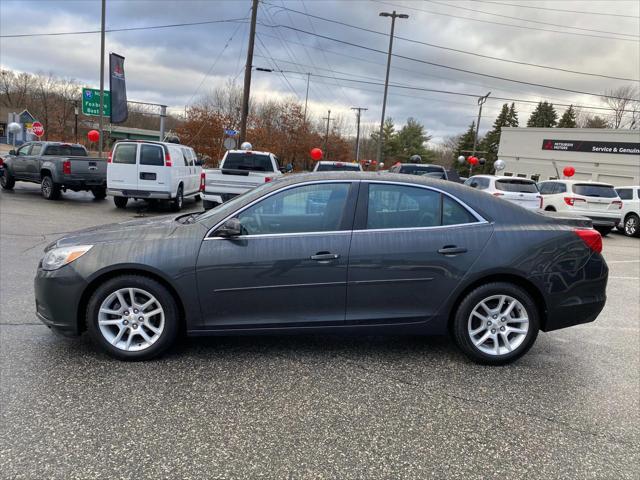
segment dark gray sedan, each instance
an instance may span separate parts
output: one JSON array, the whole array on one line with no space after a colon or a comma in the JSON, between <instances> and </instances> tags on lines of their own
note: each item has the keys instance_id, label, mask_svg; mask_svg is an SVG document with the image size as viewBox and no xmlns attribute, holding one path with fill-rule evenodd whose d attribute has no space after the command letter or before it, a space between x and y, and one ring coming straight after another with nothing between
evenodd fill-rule
<instances>
[{"instance_id":1,"label":"dark gray sedan","mask_svg":"<svg viewBox=\"0 0 640 480\"><path fill-rule=\"evenodd\" d=\"M608 269L601 253L601 236L593 229L571 226L462 185L411 175L364 173L317 173L287 176L253 190L206 213L106 225L70 234L47 247L35 280L37 316L47 325L68 334L88 333L109 355L128 360L148 359L164 353L183 331L190 335L209 335L328 332L450 334L463 352L476 361L493 364L507 363L523 355L533 344L540 330L549 331L595 320L604 306Z\"/></svg>"}]
</instances>

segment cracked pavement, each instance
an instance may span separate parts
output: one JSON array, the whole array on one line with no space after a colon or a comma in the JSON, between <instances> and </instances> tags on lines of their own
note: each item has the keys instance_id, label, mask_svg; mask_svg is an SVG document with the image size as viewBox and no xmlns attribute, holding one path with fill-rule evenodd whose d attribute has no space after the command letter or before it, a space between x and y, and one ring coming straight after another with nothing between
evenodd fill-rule
<instances>
[{"instance_id":1,"label":"cracked pavement","mask_svg":"<svg viewBox=\"0 0 640 480\"><path fill-rule=\"evenodd\" d=\"M142 215L164 214L167 210L147 211L142 203L117 211L110 200L96 203L88 193L68 193L58 202L43 201L36 185L18 184L14 193L0 192L0 479L223 478L511 478L637 479L640 473L640 240L613 234L604 239L604 253L610 267L609 300L601 316L594 323L540 335L532 350L517 363L503 367L483 367L468 362L447 338L300 336L193 338L183 340L171 353L158 361L131 364L115 361L97 352L86 336L69 339L51 333L34 316L33 277L43 248L65 232ZM191 200L186 209L200 209Z\"/></svg>"}]
</instances>

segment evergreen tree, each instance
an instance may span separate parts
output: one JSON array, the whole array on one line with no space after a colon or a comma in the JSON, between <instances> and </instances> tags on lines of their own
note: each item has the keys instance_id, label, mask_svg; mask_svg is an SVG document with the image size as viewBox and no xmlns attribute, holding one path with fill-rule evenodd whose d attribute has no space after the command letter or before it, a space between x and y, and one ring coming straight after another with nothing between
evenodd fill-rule
<instances>
[{"instance_id":1,"label":"evergreen tree","mask_svg":"<svg viewBox=\"0 0 640 480\"><path fill-rule=\"evenodd\" d=\"M511 110L508 104L504 104L494 123L491 131L489 131L482 141L480 150L487 152L481 155L486 159L485 165L476 167L476 173L493 173L493 164L497 158L502 127L509 127L511 122L510 116ZM515 120L517 123L517 113ZM514 109L512 113L516 113ZM511 107L513 108L513 103Z\"/></svg>"},{"instance_id":2,"label":"evergreen tree","mask_svg":"<svg viewBox=\"0 0 640 480\"><path fill-rule=\"evenodd\" d=\"M515 109L515 105L513 102L509 108L509 111L507 117L508 121L508 125L506 126L513 127L518 127L519 125L519 121L517 112Z\"/></svg>"},{"instance_id":3,"label":"evergreen tree","mask_svg":"<svg viewBox=\"0 0 640 480\"><path fill-rule=\"evenodd\" d=\"M457 158L462 155L466 158L470 155L473 148L476 127L474 120L470 125L466 132L460 137L455 154L455 168L461 176L468 176L469 166L467 162L461 163L463 164L458 163Z\"/></svg>"},{"instance_id":4,"label":"evergreen tree","mask_svg":"<svg viewBox=\"0 0 640 480\"><path fill-rule=\"evenodd\" d=\"M576 117L576 113L571 104L564 113L558 123L557 128L577 128Z\"/></svg>"},{"instance_id":5,"label":"evergreen tree","mask_svg":"<svg viewBox=\"0 0 640 480\"><path fill-rule=\"evenodd\" d=\"M425 147L425 143L431 139L431 136L426 133L422 124L413 118L409 117L407 122L398 133L397 140L399 148L400 161L407 162L412 155L420 155L424 163L432 161L432 153Z\"/></svg>"},{"instance_id":6,"label":"evergreen tree","mask_svg":"<svg viewBox=\"0 0 640 480\"><path fill-rule=\"evenodd\" d=\"M527 122L527 127L547 128L556 126L557 120L557 114L552 104L545 101L539 103L536 108L531 114Z\"/></svg>"},{"instance_id":7,"label":"evergreen tree","mask_svg":"<svg viewBox=\"0 0 640 480\"><path fill-rule=\"evenodd\" d=\"M382 159L386 166L388 166L396 161L400 157L399 152L398 134L395 130L395 125L391 117L385 119L383 127L383 136ZM379 136L379 132L377 131L371 133L372 140L377 143Z\"/></svg>"}]
</instances>

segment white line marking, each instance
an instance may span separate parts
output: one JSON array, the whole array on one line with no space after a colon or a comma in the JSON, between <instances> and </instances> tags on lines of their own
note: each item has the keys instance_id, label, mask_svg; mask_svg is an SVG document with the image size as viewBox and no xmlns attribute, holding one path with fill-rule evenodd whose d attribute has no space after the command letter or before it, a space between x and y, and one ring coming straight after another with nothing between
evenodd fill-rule
<instances>
[{"instance_id":1,"label":"white line marking","mask_svg":"<svg viewBox=\"0 0 640 480\"><path fill-rule=\"evenodd\" d=\"M633 277L615 276L610 276L607 278L614 279L625 279L636 280L640 280L640 277Z\"/></svg>"},{"instance_id":2,"label":"white line marking","mask_svg":"<svg viewBox=\"0 0 640 480\"><path fill-rule=\"evenodd\" d=\"M607 261L607 264L620 263L640 263L640 260L615 260L611 261Z\"/></svg>"}]
</instances>

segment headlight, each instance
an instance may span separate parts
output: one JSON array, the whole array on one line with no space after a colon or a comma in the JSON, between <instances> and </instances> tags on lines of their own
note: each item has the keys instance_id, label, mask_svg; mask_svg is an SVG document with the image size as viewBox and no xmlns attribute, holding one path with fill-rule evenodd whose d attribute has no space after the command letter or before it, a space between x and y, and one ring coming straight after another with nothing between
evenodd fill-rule
<instances>
[{"instance_id":1,"label":"headlight","mask_svg":"<svg viewBox=\"0 0 640 480\"><path fill-rule=\"evenodd\" d=\"M77 246L54 248L48 251L42 259L42 270L56 270L67 264L72 262L83 255L91 249L94 245L81 245Z\"/></svg>"}]
</instances>

